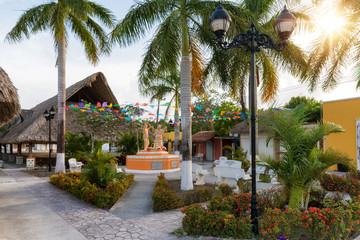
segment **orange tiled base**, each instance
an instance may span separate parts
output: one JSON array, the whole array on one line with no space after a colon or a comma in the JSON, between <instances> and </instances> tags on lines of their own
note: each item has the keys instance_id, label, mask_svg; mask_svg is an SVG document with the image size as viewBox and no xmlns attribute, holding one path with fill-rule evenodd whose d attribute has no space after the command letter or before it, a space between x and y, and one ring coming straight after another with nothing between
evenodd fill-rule
<instances>
[{"instance_id":1,"label":"orange tiled base","mask_svg":"<svg viewBox=\"0 0 360 240\"><path fill-rule=\"evenodd\" d=\"M158 150L152 150L148 151L146 150L142 150L135 155L131 155L127 156L126 163L126 172L141 173L147 173L170 172L180 171L179 160L179 156L170 154L166 151ZM163 165L163 169L152 169L152 161L162 161ZM173 160L177 161L176 167L172 168L172 164L171 164Z\"/></svg>"}]
</instances>

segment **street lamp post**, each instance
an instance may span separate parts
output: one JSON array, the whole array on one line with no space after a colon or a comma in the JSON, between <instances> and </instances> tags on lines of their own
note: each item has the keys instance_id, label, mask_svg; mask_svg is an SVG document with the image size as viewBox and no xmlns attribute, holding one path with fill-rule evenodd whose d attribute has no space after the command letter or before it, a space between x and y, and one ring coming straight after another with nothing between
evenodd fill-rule
<instances>
[{"instance_id":1,"label":"street lamp post","mask_svg":"<svg viewBox=\"0 0 360 240\"><path fill-rule=\"evenodd\" d=\"M49 163L48 161L49 172L51 172L51 120L54 119L55 114L55 110L53 106L52 106L48 112L47 108L43 114L44 118L45 116L46 121L49 121Z\"/></svg>"},{"instance_id":2,"label":"street lamp post","mask_svg":"<svg viewBox=\"0 0 360 240\"><path fill-rule=\"evenodd\" d=\"M251 158L252 172L251 170L252 178L251 213L251 218L253 226L253 231L256 236L259 230L258 227L258 221L256 187L256 121L255 98L255 93L256 89L255 84L255 52L260 52L260 47L278 50L282 52L287 45L287 40L290 36L296 25L296 18L285 7L274 23L274 29L277 35L282 41L281 43L274 43L270 36L256 30L254 22L249 26L252 28L244 33L238 33L230 43L223 41L223 39L231 24L231 18L230 16L219 3L219 5L209 19L209 24L212 31L213 31L217 38L218 43L221 49L226 50L233 48L239 48L244 47L246 51L250 51L251 55L250 70L250 107L251 129Z\"/></svg>"}]
</instances>

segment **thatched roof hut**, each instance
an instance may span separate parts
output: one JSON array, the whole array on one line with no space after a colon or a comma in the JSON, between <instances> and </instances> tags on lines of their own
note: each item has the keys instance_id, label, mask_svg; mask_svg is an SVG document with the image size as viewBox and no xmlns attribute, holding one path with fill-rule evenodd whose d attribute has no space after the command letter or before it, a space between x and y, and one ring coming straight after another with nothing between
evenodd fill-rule
<instances>
[{"instance_id":1,"label":"thatched roof hut","mask_svg":"<svg viewBox=\"0 0 360 240\"><path fill-rule=\"evenodd\" d=\"M242 134L249 134L250 132L250 126L247 122L243 121L235 125L232 129L230 133L233 135L237 134L239 137ZM258 125L258 132L267 132L271 130L267 127L261 122L259 122Z\"/></svg>"},{"instance_id":2,"label":"thatched roof hut","mask_svg":"<svg viewBox=\"0 0 360 240\"><path fill-rule=\"evenodd\" d=\"M0 126L4 125L5 123L9 121L17 115L19 114L21 109L20 104L18 98L17 90L14 86L6 72L0 67Z\"/></svg>"},{"instance_id":3,"label":"thatched roof hut","mask_svg":"<svg viewBox=\"0 0 360 240\"><path fill-rule=\"evenodd\" d=\"M57 95L37 105L29 110L22 110L20 115L14 119L14 126L11 127L4 136L0 137L0 144L37 143L48 143L49 139L48 133L49 129L48 123L44 118L43 113L46 109L50 109L52 105L57 110ZM74 84L66 89L66 100L67 104L82 102L80 100L85 100L92 103L101 102L106 102L116 104L118 104L117 100L110 88L106 79L103 73L98 72ZM71 114L67 114L66 125L66 130L74 133L87 132L86 127L81 126L74 121L75 116ZM56 144L57 136L57 114L52 122L52 131L51 142Z\"/></svg>"},{"instance_id":4,"label":"thatched roof hut","mask_svg":"<svg viewBox=\"0 0 360 240\"><path fill-rule=\"evenodd\" d=\"M216 133L214 132L216 131L202 131L197 133L196 132L193 136L192 134L192 142L204 142L209 141L214 138Z\"/></svg>"}]
</instances>

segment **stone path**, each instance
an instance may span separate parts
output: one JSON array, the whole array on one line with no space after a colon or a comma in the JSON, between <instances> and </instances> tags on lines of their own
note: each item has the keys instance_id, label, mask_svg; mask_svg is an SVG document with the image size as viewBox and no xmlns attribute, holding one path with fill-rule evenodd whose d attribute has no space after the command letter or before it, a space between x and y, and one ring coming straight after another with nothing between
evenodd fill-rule
<instances>
[{"instance_id":1,"label":"stone path","mask_svg":"<svg viewBox=\"0 0 360 240\"><path fill-rule=\"evenodd\" d=\"M37 198L33 201L38 201L45 206L49 208L56 213L82 234L88 239L154 239L177 239L177 237L167 234L180 227L182 217L180 211L170 211L165 213L155 214L143 217L126 220L113 215L106 211L98 209L53 186L44 180L22 172L18 169L5 169L1 170L12 179L21 184L22 187ZM0 185L0 192L6 184L10 184L6 182ZM55 236L51 239L65 239L61 236Z\"/></svg>"}]
</instances>

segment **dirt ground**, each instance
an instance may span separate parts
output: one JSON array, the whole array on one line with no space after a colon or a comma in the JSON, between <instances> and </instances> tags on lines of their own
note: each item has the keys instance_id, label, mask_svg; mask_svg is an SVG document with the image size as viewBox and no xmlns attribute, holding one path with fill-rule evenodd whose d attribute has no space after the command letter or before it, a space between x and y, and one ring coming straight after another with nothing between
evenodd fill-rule
<instances>
[{"instance_id":1,"label":"dirt ground","mask_svg":"<svg viewBox=\"0 0 360 240\"><path fill-rule=\"evenodd\" d=\"M53 169L50 173L48 170L49 169L36 169L32 170L24 170L22 171L28 174L30 174L37 177L49 177L55 174L54 170Z\"/></svg>"}]
</instances>

